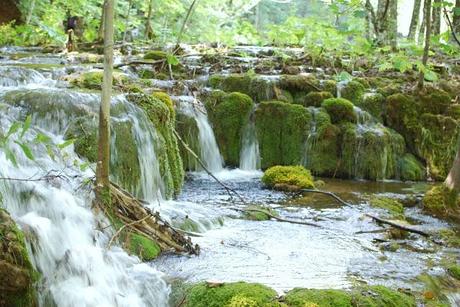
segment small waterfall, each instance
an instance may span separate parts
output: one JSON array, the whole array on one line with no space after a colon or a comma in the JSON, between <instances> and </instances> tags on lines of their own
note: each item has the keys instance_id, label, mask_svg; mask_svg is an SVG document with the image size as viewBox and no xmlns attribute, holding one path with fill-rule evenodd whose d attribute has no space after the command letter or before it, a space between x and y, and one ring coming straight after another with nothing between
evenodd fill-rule
<instances>
[{"instance_id":1,"label":"small waterfall","mask_svg":"<svg viewBox=\"0 0 460 307\"><path fill-rule=\"evenodd\" d=\"M348 83L350 81L339 81L336 86L337 88L337 98L341 98L342 96L342 91Z\"/></svg>"},{"instance_id":2,"label":"small waterfall","mask_svg":"<svg viewBox=\"0 0 460 307\"><path fill-rule=\"evenodd\" d=\"M255 124L252 113L250 118L244 130L242 137L242 147L240 155L240 161L239 165L241 170L256 170L260 169L260 159L259 144L257 138Z\"/></svg>"},{"instance_id":3,"label":"small waterfall","mask_svg":"<svg viewBox=\"0 0 460 307\"><path fill-rule=\"evenodd\" d=\"M200 101L191 96L177 96L172 98L178 102L179 112L189 117L193 117L196 122L198 130L198 138L200 150L200 158L203 162L208 170L212 172L220 172L223 168L224 162L219 150L212 127L209 122L205 108Z\"/></svg>"},{"instance_id":4,"label":"small waterfall","mask_svg":"<svg viewBox=\"0 0 460 307\"><path fill-rule=\"evenodd\" d=\"M36 161L29 161L15 142L15 134L8 145L15 153L19 167L14 167L0 149L0 177L21 178L36 178L49 171L53 174L60 174L59 178L40 181L0 181L0 190L4 206L27 234L26 238L29 252L32 262L41 275L39 283L39 306L168 306L169 288L163 279L162 274L151 266L141 263L138 258L130 256L119 247L106 248L113 234L105 217L93 214L91 207L93 195L90 189L85 188L83 183L95 174L89 169L83 172L78 166L82 162L74 152L72 146L65 148L61 154L56 148L56 156L50 159L45 146L33 142L38 133L46 134L54 144L63 143L66 119L63 115L56 117L62 121L57 124L52 120L54 115L59 115L59 97L72 98L74 93L80 100L67 99L68 104L73 103L78 104L77 110L81 107L85 108L92 104L95 97L65 90L59 96L55 88L48 88L43 84L26 84L27 88L16 87L42 78L33 78L27 81L6 82L2 75L0 79L0 133L5 133L14 121L22 120L27 113L35 112L31 127L24 137L30 145ZM145 128L140 120L138 128L134 122L133 131L138 132ZM41 118L35 107L45 107L46 111ZM12 103L10 95L19 95L19 103ZM139 142L146 141L139 135ZM36 86L39 90L29 90ZM50 116L56 108L58 112ZM144 152L145 156L153 152ZM46 96L48 101L41 100Z\"/></svg>"},{"instance_id":5,"label":"small waterfall","mask_svg":"<svg viewBox=\"0 0 460 307\"><path fill-rule=\"evenodd\" d=\"M317 125L316 118L316 113L317 115L319 111L320 112L318 108L310 107L308 108L312 116L312 120L309 132L304 144L303 154L302 156L301 165L305 166L308 169L310 169L312 165L311 164L310 157L313 152L314 148L314 146L318 137Z\"/></svg>"}]
</instances>

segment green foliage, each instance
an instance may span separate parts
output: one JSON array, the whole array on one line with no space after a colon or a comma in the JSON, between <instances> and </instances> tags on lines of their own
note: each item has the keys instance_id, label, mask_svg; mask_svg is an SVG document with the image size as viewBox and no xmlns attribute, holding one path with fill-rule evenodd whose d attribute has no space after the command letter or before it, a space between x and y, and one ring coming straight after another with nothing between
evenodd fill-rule
<instances>
[{"instance_id":1,"label":"green foliage","mask_svg":"<svg viewBox=\"0 0 460 307\"><path fill-rule=\"evenodd\" d=\"M448 273L454 278L458 280L460 280L460 265L455 264L451 264L447 269Z\"/></svg>"},{"instance_id":2,"label":"green foliage","mask_svg":"<svg viewBox=\"0 0 460 307\"><path fill-rule=\"evenodd\" d=\"M324 101L323 100L322 107L326 109L331 118L332 123L342 123L346 122L357 123L357 116L354 110L353 102L352 104L349 100L342 98L331 98Z\"/></svg>"},{"instance_id":3,"label":"green foliage","mask_svg":"<svg viewBox=\"0 0 460 307\"><path fill-rule=\"evenodd\" d=\"M401 219L405 219L404 216L404 208L403 206L398 200L386 197L372 196L370 200L370 206L375 207L387 210L388 212L391 216L391 218Z\"/></svg>"},{"instance_id":4,"label":"green foliage","mask_svg":"<svg viewBox=\"0 0 460 307\"><path fill-rule=\"evenodd\" d=\"M275 291L265 286L258 284L254 284L242 282L238 282L236 283L227 283L220 285L210 285L203 283L198 284L193 286L189 289L185 304L186 307L209 307L252 306L269 306L270 303L276 299L277 295ZM244 305L238 305L243 301Z\"/></svg>"},{"instance_id":5,"label":"green foliage","mask_svg":"<svg viewBox=\"0 0 460 307\"><path fill-rule=\"evenodd\" d=\"M266 170L262 178L262 182L267 186L273 188L280 189L289 188L289 186L294 186L301 189L309 189L314 188L314 183L313 178L309 170L307 170L302 166L273 166Z\"/></svg>"},{"instance_id":6,"label":"green foliage","mask_svg":"<svg viewBox=\"0 0 460 307\"><path fill-rule=\"evenodd\" d=\"M358 290L353 293L353 306L368 307L413 307L417 306L414 297L407 294L402 293L398 291L392 290L383 286L369 286Z\"/></svg>"},{"instance_id":7,"label":"green foliage","mask_svg":"<svg viewBox=\"0 0 460 307\"><path fill-rule=\"evenodd\" d=\"M321 307L352 307L352 299L351 295L346 292L342 290L325 290L303 289L293 289L286 294L285 299L286 303L290 306L295 307L314 306Z\"/></svg>"},{"instance_id":8,"label":"green foliage","mask_svg":"<svg viewBox=\"0 0 460 307\"><path fill-rule=\"evenodd\" d=\"M440 216L448 216L449 212L459 207L458 195L456 191L450 189L442 183L441 185L435 186L425 193L423 200L424 210L429 213Z\"/></svg>"}]
</instances>

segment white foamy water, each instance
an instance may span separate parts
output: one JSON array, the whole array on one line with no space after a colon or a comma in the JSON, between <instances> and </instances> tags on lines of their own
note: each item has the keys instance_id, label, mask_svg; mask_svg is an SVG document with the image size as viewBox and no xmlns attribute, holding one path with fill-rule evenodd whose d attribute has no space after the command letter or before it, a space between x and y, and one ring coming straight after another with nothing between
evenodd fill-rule
<instances>
[{"instance_id":1,"label":"white foamy water","mask_svg":"<svg viewBox=\"0 0 460 307\"><path fill-rule=\"evenodd\" d=\"M255 170L260 169L261 161L259 148L259 144L257 139L255 123L251 118L244 130L242 138L242 148L240 154L240 169L245 170Z\"/></svg>"}]
</instances>

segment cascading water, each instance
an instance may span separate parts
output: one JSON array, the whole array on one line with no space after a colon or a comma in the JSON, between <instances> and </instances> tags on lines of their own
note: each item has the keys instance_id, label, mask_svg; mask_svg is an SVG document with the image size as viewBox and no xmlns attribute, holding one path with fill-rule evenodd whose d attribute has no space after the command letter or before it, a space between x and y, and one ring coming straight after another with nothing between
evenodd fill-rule
<instances>
[{"instance_id":1,"label":"cascading water","mask_svg":"<svg viewBox=\"0 0 460 307\"><path fill-rule=\"evenodd\" d=\"M301 165L305 166L308 169L312 168L311 167L311 163L309 158L314 150L314 146L318 137L316 115L319 111L320 112L318 108L310 107L308 108L312 116L312 120L309 132L304 144L303 154L301 162Z\"/></svg>"},{"instance_id":2,"label":"cascading water","mask_svg":"<svg viewBox=\"0 0 460 307\"><path fill-rule=\"evenodd\" d=\"M169 290L160 273L150 266L140 263L138 258L130 256L118 247L106 248L111 235L104 217L94 215L91 209L92 193L81 186L83 181L95 175L91 170L83 171L77 166L82 163L73 151L71 146L64 149L62 154L56 149L56 156L52 159L43 145L33 143L38 132L45 134L56 144L62 144L64 137L64 129L67 121L77 114L66 117L61 112L54 113L58 120L53 120L53 107L62 102L57 98L65 96L69 98L76 94L78 99L66 99L65 103L79 103L73 110L86 109L98 100L98 95L80 93L45 87L54 82L43 77L39 77L39 73L24 69L23 74L32 77L10 82L16 78L10 74L0 79L0 107L2 111L0 118L1 131L5 132L15 120L23 120L27 113L34 112L32 126L25 136L33 151L36 160L32 161L27 159L12 138L8 145L15 153L19 167L15 167L7 158L4 151L0 150L0 177L34 179L52 170L51 174L60 174L55 179L32 181L13 181L5 180L0 182L0 192L3 197L3 205L27 233L27 244L33 264L41 274L39 284L40 290L39 305L44 306L56 305L61 306L167 306ZM133 130L138 134L143 127L134 123ZM16 95L21 95L16 104L10 101ZM49 100L44 102L39 95L46 95ZM45 112L36 112L41 106ZM139 141L145 141L141 135Z\"/></svg>"},{"instance_id":3,"label":"cascading water","mask_svg":"<svg viewBox=\"0 0 460 307\"><path fill-rule=\"evenodd\" d=\"M203 162L208 170L212 172L220 172L223 168L224 162L219 150L213 130L208 119L205 107L196 99L192 96L178 96L172 97L178 104L178 112L188 117L194 118L198 129L198 138L200 150L200 158Z\"/></svg>"},{"instance_id":4,"label":"cascading water","mask_svg":"<svg viewBox=\"0 0 460 307\"><path fill-rule=\"evenodd\" d=\"M242 137L242 147L240 155L240 169L245 170L256 170L260 169L260 159L259 144L257 139L255 123L252 114L251 114L250 118L244 130Z\"/></svg>"}]
</instances>

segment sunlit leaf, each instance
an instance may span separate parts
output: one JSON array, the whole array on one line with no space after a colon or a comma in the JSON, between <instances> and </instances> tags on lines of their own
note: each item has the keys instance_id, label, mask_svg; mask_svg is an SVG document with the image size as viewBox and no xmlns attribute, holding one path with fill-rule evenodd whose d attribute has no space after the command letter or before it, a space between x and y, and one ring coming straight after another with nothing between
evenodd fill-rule
<instances>
[{"instance_id":1,"label":"sunlit leaf","mask_svg":"<svg viewBox=\"0 0 460 307\"><path fill-rule=\"evenodd\" d=\"M7 147L6 146L5 151L6 159L10 161L11 161L11 162L15 167L19 166L17 164L17 161L14 153Z\"/></svg>"},{"instance_id":2,"label":"sunlit leaf","mask_svg":"<svg viewBox=\"0 0 460 307\"><path fill-rule=\"evenodd\" d=\"M438 76L437 75L434 71L427 69L426 69L424 73L424 79L428 81L432 81L433 82L438 80Z\"/></svg>"},{"instance_id":3,"label":"sunlit leaf","mask_svg":"<svg viewBox=\"0 0 460 307\"><path fill-rule=\"evenodd\" d=\"M31 149L26 144L16 141L14 142L19 145L27 158L31 160L33 160L35 159Z\"/></svg>"},{"instance_id":4,"label":"sunlit leaf","mask_svg":"<svg viewBox=\"0 0 460 307\"><path fill-rule=\"evenodd\" d=\"M28 115L26 119L22 128L22 132L21 133L20 138L23 138L25 134L29 129L31 125L32 117L31 115Z\"/></svg>"},{"instance_id":5,"label":"sunlit leaf","mask_svg":"<svg viewBox=\"0 0 460 307\"><path fill-rule=\"evenodd\" d=\"M21 122L16 122L12 124L9 129L7 134L7 138L15 133L21 128L22 124Z\"/></svg>"},{"instance_id":6,"label":"sunlit leaf","mask_svg":"<svg viewBox=\"0 0 460 307\"><path fill-rule=\"evenodd\" d=\"M73 144L76 140L74 139L70 139L60 144L58 144L58 148L62 150L63 149Z\"/></svg>"}]
</instances>

